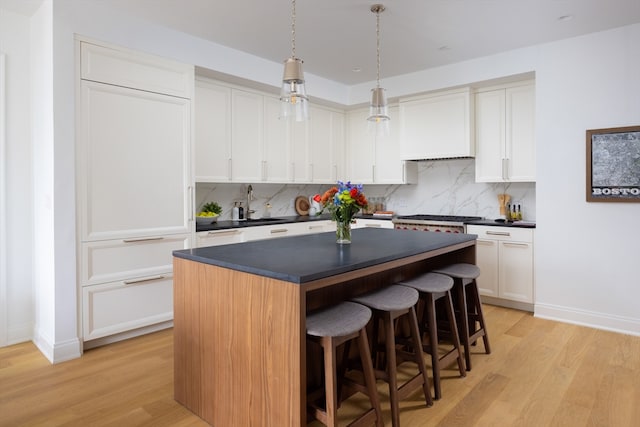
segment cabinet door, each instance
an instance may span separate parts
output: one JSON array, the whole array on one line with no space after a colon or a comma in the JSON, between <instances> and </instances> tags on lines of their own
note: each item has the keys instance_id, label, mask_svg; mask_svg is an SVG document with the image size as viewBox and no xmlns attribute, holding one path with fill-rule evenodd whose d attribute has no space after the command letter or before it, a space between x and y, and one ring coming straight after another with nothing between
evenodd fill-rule
<instances>
[{"instance_id":1,"label":"cabinet door","mask_svg":"<svg viewBox=\"0 0 640 427\"><path fill-rule=\"evenodd\" d=\"M81 81L82 97L79 152L79 188L82 206L81 212L82 236L83 241L109 239L142 235L155 235L185 233L189 231L189 216L190 158L191 100L88 81Z\"/></svg>"},{"instance_id":2,"label":"cabinet door","mask_svg":"<svg viewBox=\"0 0 640 427\"><path fill-rule=\"evenodd\" d=\"M263 181L263 136L264 114L263 95L233 89L232 96L232 181L246 183Z\"/></svg>"},{"instance_id":3,"label":"cabinet door","mask_svg":"<svg viewBox=\"0 0 640 427\"><path fill-rule=\"evenodd\" d=\"M312 182L325 183L329 183L337 180L335 166L336 147L335 145L333 128L334 124L334 114L332 111L316 107L311 107L310 112L310 122L309 120L310 132L309 136L310 142L309 146L310 162L310 177Z\"/></svg>"},{"instance_id":4,"label":"cabinet door","mask_svg":"<svg viewBox=\"0 0 640 427\"><path fill-rule=\"evenodd\" d=\"M500 297L511 300L529 303L533 303L533 247L531 243L523 242L504 241L500 243L499 253L500 267L499 277L500 287Z\"/></svg>"},{"instance_id":5,"label":"cabinet door","mask_svg":"<svg viewBox=\"0 0 640 427\"><path fill-rule=\"evenodd\" d=\"M476 264L480 269L481 273L477 280L477 282L480 294L495 297L499 297L499 261L498 240L478 239L476 242Z\"/></svg>"},{"instance_id":6,"label":"cabinet door","mask_svg":"<svg viewBox=\"0 0 640 427\"><path fill-rule=\"evenodd\" d=\"M264 102L265 113L264 118L264 144L263 177L264 181L271 182L285 183L291 180L289 176L290 154L287 128L289 123L285 120L279 118L281 106L279 98L265 97Z\"/></svg>"},{"instance_id":7,"label":"cabinet door","mask_svg":"<svg viewBox=\"0 0 640 427\"><path fill-rule=\"evenodd\" d=\"M467 157L474 155L474 148L472 132L473 106L470 90L449 92L438 95L400 101L400 151L401 158L405 160L414 160L448 158Z\"/></svg>"},{"instance_id":8,"label":"cabinet door","mask_svg":"<svg viewBox=\"0 0 640 427\"><path fill-rule=\"evenodd\" d=\"M173 319L173 282L172 273L153 277L98 285L86 286L82 288L83 308L83 339L86 341L155 324Z\"/></svg>"},{"instance_id":9,"label":"cabinet door","mask_svg":"<svg viewBox=\"0 0 640 427\"><path fill-rule=\"evenodd\" d=\"M230 171L231 163L231 89L200 80L196 81L194 105L195 141L195 154L194 159L196 182L226 182L232 180Z\"/></svg>"},{"instance_id":10,"label":"cabinet door","mask_svg":"<svg viewBox=\"0 0 640 427\"><path fill-rule=\"evenodd\" d=\"M502 182L506 177L506 171L502 169L506 160L505 145L505 91L501 89L476 94L476 155L475 159L476 177L476 182Z\"/></svg>"},{"instance_id":11,"label":"cabinet door","mask_svg":"<svg viewBox=\"0 0 640 427\"><path fill-rule=\"evenodd\" d=\"M508 180L512 182L535 182L536 155L535 144L535 87L531 85L506 88L506 109L507 113L506 130L506 156L508 160Z\"/></svg>"},{"instance_id":12,"label":"cabinet door","mask_svg":"<svg viewBox=\"0 0 640 427\"><path fill-rule=\"evenodd\" d=\"M289 128L290 132L289 142L290 141L292 157L291 170L292 181L298 183L306 183L311 181L310 174L309 147L309 121L296 122L294 121Z\"/></svg>"},{"instance_id":13,"label":"cabinet door","mask_svg":"<svg viewBox=\"0 0 640 427\"><path fill-rule=\"evenodd\" d=\"M368 132L366 119L368 115L367 110L357 110L347 113L348 122L347 125L348 128L346 145L347 149L347 180L352 182L365 184L374 182L375 148L375 140L374 135Z\"/></svg>"}]
</instances>

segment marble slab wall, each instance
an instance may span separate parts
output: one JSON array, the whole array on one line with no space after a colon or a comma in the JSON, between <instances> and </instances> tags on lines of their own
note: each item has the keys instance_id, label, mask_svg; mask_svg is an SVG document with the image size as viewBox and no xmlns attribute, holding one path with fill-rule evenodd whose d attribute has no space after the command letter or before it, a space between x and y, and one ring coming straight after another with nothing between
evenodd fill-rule
<instances>
[{"instance_id":1,"label":"marble slab wall","mask_svg":"<svg viewBox=\"0 0 640 427\"><path fill-rule=\"evenodd\" d=\"M383 197L386 201L386 209L401 215L420 214L462 215L479 216L492 219L499 217L498 194L505 193L511 195L511 203L520 204L524 219L535 221L535 183L475 183L475 159L447 159L449 160L420 161L418 166L418 180L417 184L401 185L381 185L369 184L364 186L364 191L368 198ZM241 202L246 209L247 199L247 186L251 184L253 188L253 200L250 208L255 211L252 217L257 218L265 216L287 216L296 215L294 203L296 197L323 193L331 185L321 184L302 184L221 183L217 184L205 183L196 183L196 210L206 202L217 201L223 208L221 219L230 219L234 202ZM267 204L272 206L268 211Z\"/></svg>"}]
</instances>

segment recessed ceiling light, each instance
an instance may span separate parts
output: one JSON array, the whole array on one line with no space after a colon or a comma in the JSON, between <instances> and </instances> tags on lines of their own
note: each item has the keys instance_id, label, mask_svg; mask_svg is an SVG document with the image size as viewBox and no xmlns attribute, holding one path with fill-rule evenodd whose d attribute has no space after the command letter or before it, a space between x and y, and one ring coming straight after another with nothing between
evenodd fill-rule
<instances>
[{"instance_id":1,"label":"recessed ceiling light","mask_svg":"<svg viewBox=\"0 0 640 427\"><path fill-rule=\"evenodd\" d=\"M362 68L360 67L354 67L353 69L352 67L352 72L357 73L361 72L362 70Z\"/></svg>"},{"instance_id":2,"label":"recessed ceiling light","mask_svg":"<svg viewBox=\"0 0 640 427\"><path fill-rule=\"evenodd\" d=\"M449 46L445 45L438 47L438 50L442 51L446 51L452 49Z\"/></svg>"},{"instance_id":3,"label":"recessed ceiling light","mask_svg":"<svg viewBox=\"0 0 640 427\"><path fill-rule=\"evenodd\" d=\"M569 15L571 14L567 15L564 15L557 18L558 21L563 22L569 21L573 19L573 15Z\"/></svg>"}]
</instances>

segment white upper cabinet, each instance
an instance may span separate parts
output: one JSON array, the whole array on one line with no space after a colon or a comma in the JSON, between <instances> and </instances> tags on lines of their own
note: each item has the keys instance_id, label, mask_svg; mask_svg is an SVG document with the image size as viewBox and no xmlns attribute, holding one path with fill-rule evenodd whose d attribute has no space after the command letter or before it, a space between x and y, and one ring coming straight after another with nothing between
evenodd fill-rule
<instances>
[{"instance_id":1,"label":"white upper cabinet","mask_svg":"<svg viewBox=\"0 0 640 427\"><path fill-rule=\"evenodd\" d=\"M155 56L98 45L82 41L81 60L81 79L88 80L180 97L191 98L193 91L194 71L193 66L166 60Z\"/></svg>"},{"instance_id":2,"label":"white upper cabinet","mask_svg":"<svg viewBox=\"0 0 640 427\"><path fill-rule=\"evenodd\" d=\"M154 234L188 233L189 229L190 168L191 100L112 85L83 80L81 84L81 108L79 156L79 184L81 211L82 237L85 241Z\"/></svg>"},{"instance_id":3,"label":"white upper cabinet","mask_svg":"<svg viewBox=\"0 0 640 427\"><path fill-rule=\"evenodd\" d=\"M473 120L473 102L471 90L467 88L460 90L454 90L400 100L400 158L404 160L416 160L468 157L474 157Z\"/></svg>"},{"instance_id":4,"label":"white upper cabinet","mask_svg":"<svg viewBox=\"0 0 640 427\"><path fill-rule=\"evenodd\" d=\"M398 140L398 107L392 106L390 110L391 120L389 124L389 131L388 135L382 135L369 128L368 115L368 109L362 109L351 111L347 114L347 139L346 143L347 159L347 170L346 175L349 180L356 183L397 184L412 183L417 181L417 166L415 162L401 161Z\"/></svg>"},{"instance_id":5,"label":"white upper cabinet","mask_svg":"<svg viewBox=\"0 0 640 427\"><path fill-rule=\"evenodd\" d=\"M264 141L262 175L262 181L267 182L283 183L289 181L289 167L291 154L289 149L287 121L279 118L281 106L280 98L265 96L264 101Z\"/></svg>"},{"instance_id":6,"label":"white upper cabinet","mask_svg":"<svg viewBox=\"0 0 640 427\"><path fill-rule=\"evenodd\" d=\"M310 131L309 136L309 177L311 182L318 183L334 183L344 175L344 113L316 106L311 106L310 113L309 127Z\"/></svg>"},{"instance_id":7,"label":"white upper cabinet","mask_svg":"<svg viewBox=\"0 0 640 427\"><path fill-rule=\"evenodd\" d=\"M233 89L232 94L232 103L231 120L232 126L231 165L232 180L238 182L260 182L263 178L263 153L264 97L259 94Z\"/></svg>"},{"instance_id":8,"label":"white upper cabinet","mask_svg":"<svg viewBox=\"0 0 640 427\"><path fill-rule=\"evenodd\" d=\"M231 88L196 79L195 85L194 106L194 134L196 156L194 156L195 178L197 182L227 182L231 180Z\"/></svg>"},{"instance_id":9,"label":"white upper cabinet","mask_svg":"<svg viewBox=\"0 0 640 427\"><path fill-rule=\"evenodd\" d=\"M476 94L476 182L535 182L535 171L535 87L532 81L503 87L487 89Z\"/></svg>"}]
</instances>

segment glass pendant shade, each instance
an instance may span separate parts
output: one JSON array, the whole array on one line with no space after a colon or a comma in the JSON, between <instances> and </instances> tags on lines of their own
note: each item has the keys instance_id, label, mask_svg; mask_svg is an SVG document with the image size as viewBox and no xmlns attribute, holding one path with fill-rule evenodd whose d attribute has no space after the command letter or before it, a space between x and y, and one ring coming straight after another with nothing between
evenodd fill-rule
<instances>
[{"instance_id":1,"label":"glass pendant shade","mask_svg":"<svg viewBox=\"0 0 640 427\"><path fill-rule=\"evenodd\" d=\"M385 90L384 88L377 87L371 90L371 101L369 111L369 115L367 119L369 121L379 123L377 122L389 121L390 119L387 100Z\"/></svg>"},{"instance_id":2,"label":"glass pendant shade","mask_svg":"<svg viewBox=\"0 0 640 427\"><path fill-rule=\"evenodd\" d=\"M308 111L308 97L307 97L304 77L302 69L303 60L292 57L285 60L284 73L280 97L281 105L281 118L286 119L295 119L295 121L302 121L307 120L309 116Z\"/></svg>"}]
</instances>

